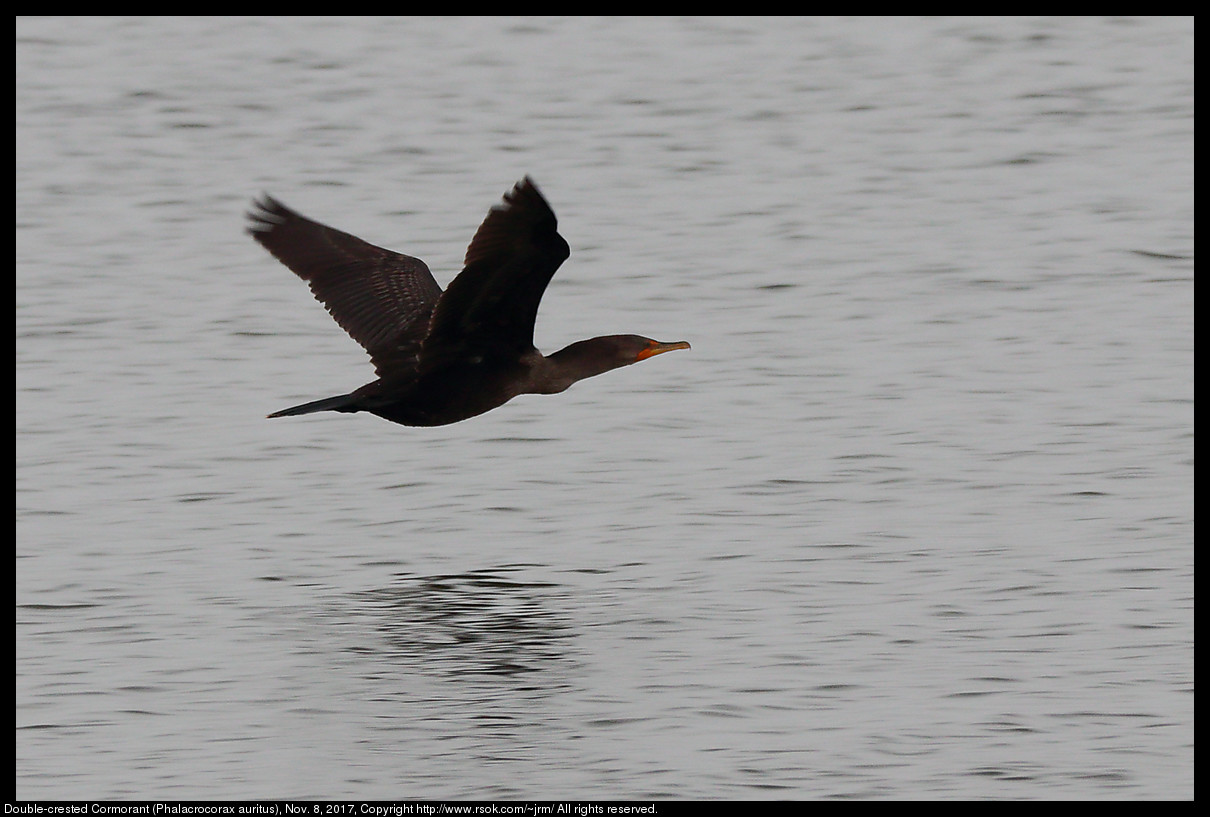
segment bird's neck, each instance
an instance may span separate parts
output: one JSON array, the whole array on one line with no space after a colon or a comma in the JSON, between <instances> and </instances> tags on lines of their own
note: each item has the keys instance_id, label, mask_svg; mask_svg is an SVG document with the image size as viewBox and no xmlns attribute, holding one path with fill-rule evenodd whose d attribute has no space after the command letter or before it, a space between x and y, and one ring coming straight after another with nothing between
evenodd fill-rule
<instances>
[{"instance_id":1,"label":"bird's neck","mask_svg":"<svg viewBox=\"0 0 1210 817\"><path fill-rule=\"evenodd\" d=\"M612 357L602 355L595 338L574 343L546 357L539 356L534 365L532 381L535 393L551 394L561 392L580 380L595 376L619 367L625 364Z\"/></svg>"}]
</instances>

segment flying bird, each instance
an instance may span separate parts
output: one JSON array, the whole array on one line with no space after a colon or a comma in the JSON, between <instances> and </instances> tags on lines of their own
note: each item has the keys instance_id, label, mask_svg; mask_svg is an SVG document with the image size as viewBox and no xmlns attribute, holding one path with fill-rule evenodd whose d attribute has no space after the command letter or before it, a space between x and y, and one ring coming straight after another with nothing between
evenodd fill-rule
<instances>
[{"instance_id":1,"label":"flying bird","mask_svg":"<svg viewBox=\"0 0 1210 817\"><path fill-rule=\"evenodd\" d=\"M577 342L546 357L533 346L534 327L540 300L553 275L570 253L568 243L558 234L555 214L528 175L491 209L469 245L462 270L443 293L424 261L376 246L302 216L266 194L254 202L247 231L276 258L305 281L341 327L370 354L378 379L348 393L273 412L270 418L326 411L370 413L407 426L436 426L458 422L494 409L521 394L559 394L575 382L667 352L691 347L686 341L662 342L635 335L610 335Z\"/></svg>"}]
</instances>

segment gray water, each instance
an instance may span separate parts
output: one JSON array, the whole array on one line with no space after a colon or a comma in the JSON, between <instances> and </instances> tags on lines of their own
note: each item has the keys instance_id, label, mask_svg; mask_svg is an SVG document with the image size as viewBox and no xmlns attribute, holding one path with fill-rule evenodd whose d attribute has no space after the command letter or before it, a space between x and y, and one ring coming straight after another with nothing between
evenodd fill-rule
<instances>
[{"instance_id":1,"label":"gray water","mask_svg":"<svg viewBox=\"0 0 1210 817\"><path fill-rule=\"evenodd\" d=\"M54 19L16 21L16 793L19 798L815 798L1186 798L1194 796L1193 19ZM241 232L250 198L265 190L312 217L426 260L444 286L488 207L528 172L553 204L573 253L544 298L536 341L546 352L593 334L637 333L694 346L442 429L403 428L363 414L264 420L265 413L368 383L373 368L299 281Z\"/></svg>"}]
</instances>

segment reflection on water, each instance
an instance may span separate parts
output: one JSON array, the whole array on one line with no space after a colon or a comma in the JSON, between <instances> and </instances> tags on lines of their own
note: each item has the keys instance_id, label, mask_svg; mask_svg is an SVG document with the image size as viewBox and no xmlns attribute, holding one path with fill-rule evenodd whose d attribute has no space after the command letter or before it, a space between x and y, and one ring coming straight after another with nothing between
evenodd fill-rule
<instances>
[{"instance_id":1,"label":"reflection on water","mask_svg":"<svg viewBox=\"0 0 1210 817\"><path fill-rule=\"evenodd\" d=\"M419 576L399 573L390 585L354 594L352 602L359 613L372 619L372 630L382 636L378 643L357 645L351 649L420 672L451 677L485 674L511 676L542 670L567 659L574 632L565 612L570 597L555 584L515 578L509 574L524 575L524 566L517 565L450 575Z\"/></svg>"}]
</instances>

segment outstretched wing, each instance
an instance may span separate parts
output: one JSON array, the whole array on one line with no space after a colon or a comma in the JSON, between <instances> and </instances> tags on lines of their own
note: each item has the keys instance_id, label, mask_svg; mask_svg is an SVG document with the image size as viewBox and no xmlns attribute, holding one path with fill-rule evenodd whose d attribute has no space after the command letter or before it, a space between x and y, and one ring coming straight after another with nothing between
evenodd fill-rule
<instances>
[{"instance_id":1,"label":"outstretched wing","mask_svg":"<svg viewBox=\"0 0 1210 817\"><path fill-rule=\"evenodd\" d=\"M417 355L428 329L430 316L442 290L423 261L373 245L358 238L303 217L266 194L249 213L249 233L274 256L305 281L341 327L368 352L380 376L400 368L415 369Z\"/></svg>"},{"instance_id":2,"label":"outstretched wing","mask_svg":"<svg viewBox=\"0 0 1210 817\"><path fill-rule=\"evenodd\" d=\"M516 357L533 348L534 325L541 298L551 278L570 253L567 242L558 234L555 214L528 176L504 196L503 203L492 208L468 247L463 271L452 282L438 301L420 357L420 370L436 368L459 359L475 358Z\"/></svg>"}]
</instances>

